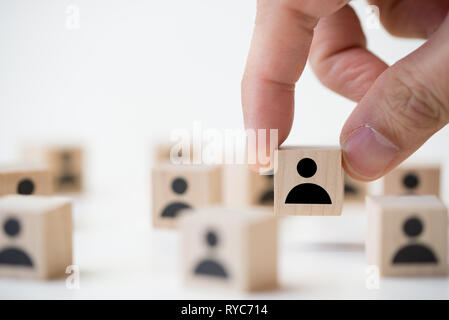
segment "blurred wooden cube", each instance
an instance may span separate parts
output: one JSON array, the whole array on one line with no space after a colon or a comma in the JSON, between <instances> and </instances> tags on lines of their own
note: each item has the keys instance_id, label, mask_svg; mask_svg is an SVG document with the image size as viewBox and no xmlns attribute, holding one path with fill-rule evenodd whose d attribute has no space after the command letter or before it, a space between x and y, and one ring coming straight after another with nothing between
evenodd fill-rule
<instances>
[{"instance_id":1,"label":"blurred wooden cube","mask_svg":"<svg viewBox=\"0 0 449 320\"><path fill-rule=\"evenodd\" d=\"M263 209L252 210L246 209L204 208L181 217L181 237L182 277L185 284L189 286L201 286L209 290L216 288L222 288L246 291L254 291L272 289L277 286L278 250L278 237L277 220L270 211Z\"/></svg>"},{"instance_id":2,"label":"blurred wooden cube","mask_svg":"<svg viewBox=\"0 0 449 320\"><path fill-rule=\"evenodd\" d=\"M259 206L264 206L273 207L274 203L274 175L269 173L258 173L250 170L249 177L249 184L248 191L250 195L249 201L250 205Z\"/></svg>"},{"instance_id":3,"label":"blurred wooden cube","mask_svg":"<svg viewBox=\"0 0 449 320\"><path fill-rule=\"evenodd\" d=\"M54 184L55 192L60 193L75 193L83 191L83 175L84 165L83 160L84 156L82 147L78 146L48 146L28 145L23 148L24 159L29 162L49 167L54 177Z\"/></svg>"},{"instance_id":4,"label":"blurred wooden cube","mask_svg":"<svg viewBox=\"0 0 449 320\"><path fill-rule=\"evenodd\" d=\"M366 246L366 252L368 263L379 267L380 274L384 276L435 276L446 275L448 270L447 252L448 248L448 235L447 210L443 203L434 195L410 195L406 196L380 196L367 198L367 213L368 211Z\"/></svg>"},{"instance_id":5,"label":"blurred wooden cube","mask_svg":"<svg viewBox=\"0 0 449 320\"><path fill-rule=\"evenodd\" d=\"M224 191L224 203L228 206L236 207L249 206L258 206L273 207L274 199L274 177L272 172L260 173L260 174L251 170L246 165L237 165L224 165Z\"/></svg>"},{"instance_id":6,"label":"blurred wooden cube","mask_svg":"<svg viewBox=\"0 0 449 320\"><path fill-rule=\"evenodd\" d=\"M177 220L179 213L186 209L194 208L221 203L222 199L222 189L221 168L218 166L196 165L175 165L166 163L157 165L152 169L152 219L154 227L175 228L177 224Z\"/></svg>"},{"instance_id":7,"label":"blurred wooden cube","mask_svg":"<svg viewBox=\"0 0 449 320\"><path fill-rule=\"evenodd\" d=\"M392 171L383 178L383 195L403 195L407 194L426 195L433 195L440 196L440 177L441 173L440 166L435 164L404 164Z\"/></svg>"},{"instance_id":8,"label":"blurred wooden cube","mask_svg":"<svg viewBox=\"0 0 449 320\"><path fill-rule=\"evenodd\" d=\"M48 279L64 276L67 267L72 265L72 226L71 203L66 199L56 197L34 196L21 196L16 195L0 197L0 276L39 279Z\"/></svg>"},{"instance_id":9,"label":"blurred wooden cube","mask_svg":"<svg viewBox=\"0 0 449 320\"><path fill-rule=\"evenodd\" d=\"M367 196L368 192L368 186L366 182L356 180L351 177L346 173L344 175L344 201L348 202L357 203L364 203L365 201L365 197Z\"/></svg>"},{"instance_id":10,"label":"blurred wooden cube","mask_svg":"<svg viewBox=\"0 0 449 320\"><path fill-rule=\"evenodd\" d=\"M274 193L274 209L276 215L341 215L343 200L343 171L341 163L341 149L338 147L281 147L275 154Z\"/></svg>"},{"instance_id":11,"label":"blurred wooden cube","mask_svg":"<svg viewBox=\"0 0 449 320\"><path fill-rule=\"evenodd\" d=\"M49 170L38 167L25 165L14 165L10 166L4 166L0 167L0 196L5 195L12 195L16 194L25 195L51 195L54 191L53 176Z\"/></svg>"}]
</instances>

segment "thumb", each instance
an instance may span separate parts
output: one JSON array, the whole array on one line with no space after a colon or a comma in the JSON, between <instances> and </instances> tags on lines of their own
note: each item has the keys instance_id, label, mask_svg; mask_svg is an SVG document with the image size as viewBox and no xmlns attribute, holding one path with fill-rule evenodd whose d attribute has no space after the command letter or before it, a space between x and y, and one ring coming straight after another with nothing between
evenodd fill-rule
<instances>
[{"instance_id":1,"label":"thumb","mask_svg":"<svg viewBox=\"0 0 449 320\"><path fill-rule=\"evenodd\" d=\"M350 116L343 128L340 139L343 151L344 166L350 175L361 180L374 180L384 175L403 161L413 153L435 133L449 122L449 55L449 21L447 17L440 28L423 46L388 69L378 78Z\"/></svg>"}]
</instances>

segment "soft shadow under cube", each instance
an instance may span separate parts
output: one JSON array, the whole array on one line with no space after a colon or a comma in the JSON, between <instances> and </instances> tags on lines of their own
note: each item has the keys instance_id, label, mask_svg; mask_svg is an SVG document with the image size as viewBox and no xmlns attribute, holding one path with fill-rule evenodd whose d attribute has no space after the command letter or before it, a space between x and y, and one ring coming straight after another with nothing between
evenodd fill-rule
<instances>
[{"instance_id":1,"label":"soft shadow under cube","mask_svg":"<svg viewBox=\"0 0 449 320\"><path fill-rule=\"evenodd\" d=\"M154 227L176 228L177 223L177 219L183 210L201 207L213 204L217 204L221 202L222 192L221 168L219 166L197 165L177 165L165 163L155 166L152 171L152 219Z\"/></svg>"},{"instance_id":2,"label":"soft shadow under cube","mask_svg":"<svg viewBox=\"0 0 449 320\"><path fill-rule=\"evenodd\" d=\"M245 291L269 290L277 287L277 259L278 237L277 220L268 209L236 209L214 208L204 208L196 212L191 212L182 217L180 225L181 235L181 264L183 281L187 286L203 287L209 290L215 288L220 289L231 289Z\"/></svg>"},{"instance_id":3,"label":"soft shadow under cube","mask_svg":"<svg viewBox=\"0 0 449 320\"><path fill-rule=\"evenodd\" d=\"M66 268L72 264L72 222L71 203L67 199L56 197L32 196L15 196L0 197L0 276L39 279L50 279L64 276Z\"/></svg>"},{"instance_id":4,"label":"soft shadow under cube","mask_svg":"<svg viewBox=\"0 0 449 320\"><path fill-rule=\"evenodd\" d=\"M442 202L436 196L417 195L413 196L379 196L367 198L367 209L368 215L366 245L366 252L368 264L378 266L381 275L386 276L435 276L446 275L448 270L447 251L448 247L447 242L448 225L447 220L447 210Z\"/></svg>"},{"instance_id":5,"label":"soft shadow under cube","mask_svg":"<svg viewBox=\"0 0 449 320\"><path fill-rule=\"evenodd\" d=\"M383 195L404 195L408 194L425 195L433 195L440 196L440 166L435 164L405 164L395 169L385 176L383 180Z\"/></svg>"},{"instance_id":6,"label":"soft shadow under cube","mask_svg":"<svg viewBox=\"0 0 449 320\"><path fill-rule=\"evenodd\" d=\"M18 165L20 166L10 166L0 167L0 196L5 195L12 195L16 194L25 195L49 195L53 194L54 188L53 177L50 171L42 168Z\"/></svg>"},{"instance_id":7,"label":"soft shadow under cube","mask_svg":"<svg viewBox=\"0 0 449 320\"><path fill-rule=\"evenodd\" d=\"M341 149L337 147L281 147L275 154L274 193L274 209L276 215L341 215L343 199L343 171L341 161Z\"/></svg>"}]
</instances>

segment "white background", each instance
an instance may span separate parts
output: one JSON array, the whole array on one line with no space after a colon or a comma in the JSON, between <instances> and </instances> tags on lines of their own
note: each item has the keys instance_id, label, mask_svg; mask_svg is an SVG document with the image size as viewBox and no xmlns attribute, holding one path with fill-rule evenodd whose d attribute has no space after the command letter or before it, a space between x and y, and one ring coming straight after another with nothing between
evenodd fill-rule
<instances>
[{"instance_id":1,"label":"white background","mask_svg":"<svg viewBox=\"0 0 449 320\"><path fill-rule=\"evenodd\" d=\"M223 129L240 129L243 125L240 100L240 82L248 50L255 14L255 0L173 0L169 1L141 0L14 1L0 0L0 161L5 162L17 161L21 144L28 141L61 142L82 142L87 148L87 193L75 201L75 261L82 269L81 290L69 292L62 282L41 283L7 280L0 280L0 297L53 298L81 297L176 298L202 298L204 293L182 289L178 277L176 233L155 230L149 228L151 145L161 139L168 139L171 131L180 128L191 129L194 121L201 121L204 128ZM364 219L362 206L347 210L342 218L303 218L293 220L282 228L281 278L284 289L263 296L277 298L353 298L449 297L449 282L445 280L384 280L381 291L366 290L363 251ZM312 144L337 144L341 127L355 104L325 89L307 67L296 89L296 113L293 129L287 143ZM370 49L390 64L420 46L420 41L395 39L381 29L365 27ZM449 157L449 127L432 137L415 157L447 163ZM68 11L72 5L80 11L79 29L67 28ZM356 1L355 5L366 27L369 14L364 1ZM448 186L449 173L444 169L443 189L445 202L449 200Z\"/></svg>"}]
</instances>

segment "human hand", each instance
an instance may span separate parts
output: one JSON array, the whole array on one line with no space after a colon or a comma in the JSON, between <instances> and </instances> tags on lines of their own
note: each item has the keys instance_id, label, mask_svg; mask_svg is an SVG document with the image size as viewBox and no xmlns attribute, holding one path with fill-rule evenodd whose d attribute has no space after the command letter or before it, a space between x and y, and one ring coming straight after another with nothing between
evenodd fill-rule
<instances>
[{"instance_id":1,"label":"human hand","mask_svg":"<svg viewBox=\"0 0 449 320\"><path fill-rule=\"evenodd\" d=\"M449 20L446 16L449 10L449 0L373 0L369 2L380 7L380 21L390 33L397 36L428 39L424 45L390 67L366 49L366 40L359 21L353 9L347 4L350 0L258 0L257 18L250 51L242 84L242 102L246 129L278 129L278 146L286 139L292 126L294 107L294 89L308 58L314 71L322 83L336 92L358 103L342 129L340 140L343 152L343 164L347 172L355 178L368 181L376 179L384 175L407 158L435 133L446 125L449 121ZM267 136L267 148L271 144Z\"/></svg>"}]
</instances>

